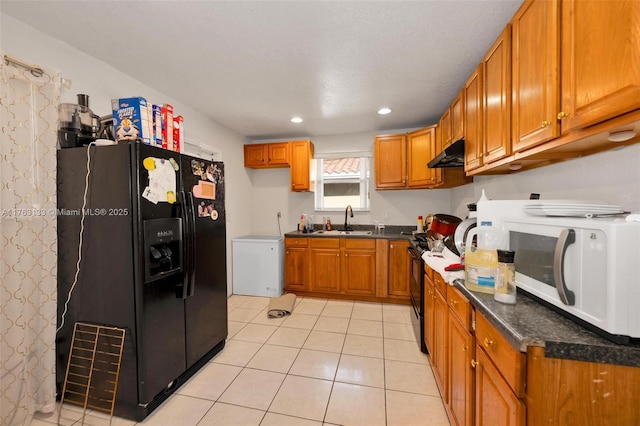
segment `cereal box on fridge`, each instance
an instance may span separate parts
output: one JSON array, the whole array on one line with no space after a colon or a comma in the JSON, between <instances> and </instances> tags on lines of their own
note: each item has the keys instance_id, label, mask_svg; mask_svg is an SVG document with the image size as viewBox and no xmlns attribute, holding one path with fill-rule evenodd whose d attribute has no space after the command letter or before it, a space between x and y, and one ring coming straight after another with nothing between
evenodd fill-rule
<instances>
[{"instance_id":1,"label":"cereal box on fridge","mask_svg":"<svg viewBox=\"0 0 640 426\"><path fill-rule=\"evenodd\" d=\"M112 99L112 105L114 124L115 141L134 140L139 139L146 144L150 144L152 136L152 118L148 103L144 97L132 97L128 98Z\"/></svg>"},{"instance_id":2,"label":"cereal box on fridge","mask_svg":"<svg viewBox=\"0 0 640 426\"><path fill-rule=\"evenodd\" d=\"M173 138L174 142L175 150L182 153L184 150L184 121L183 116L179 115L178 116L174 116L173 121L174 121Z\"/></svg>"},{"instance_id":3,"label":"cereal box on fridge","mask_svg":"<svg viewBox=\"0 0 640 426\"><path fill-rule=\"evenodd\" d=\"M162 114L160 105L153 104L151 109L152 111L152 145L154 144L158 147L163 147L162 128Z\"/></svg>"},{"instance_id":4,"label":"cereal box on fridge","mask_svg":"<svg viewBox=\"0 0 640 426\"><path fill-rule=\"evenodd\" d=\"M162 125L163 147L165 147L166 142L166 149L170 150L175 151L173 140L173 109L172 105L168 104L164 104L161 108L162 114Z\"/></svg>"}]
</instances>

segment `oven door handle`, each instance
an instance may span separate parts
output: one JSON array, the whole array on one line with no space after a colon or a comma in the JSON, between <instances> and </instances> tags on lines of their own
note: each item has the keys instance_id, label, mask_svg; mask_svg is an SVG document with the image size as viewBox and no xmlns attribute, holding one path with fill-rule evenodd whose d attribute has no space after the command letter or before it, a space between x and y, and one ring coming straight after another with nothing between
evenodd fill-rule
<instances>
[{"instance_id":1,"label":"oven door handle","mask_svg":"<svg viewBox=\"0 0 640 426\"><path fill-rule=\"evenodd\" d=\"M575 231L572 229L563 229L561 232L556 245L554 253L554 264L553 268L555 285L559 295L560 299L565 305L572 306L575 304L575 294L567 288L564 273L564 261L567 249L571 244L575 243Z\"/></svg>"},{"instance_id":2,"label":"oven door handle","mask_svg":"<svg viewBox=\"0 0 640 426\"><path fill-rule=\"evenodd\" d=\"M412 259L417 260L422 260L422 258L416 255L416 250L412 246L408 246L407 249L409 253L412 258Z\"/></svg>"}]
</instances>

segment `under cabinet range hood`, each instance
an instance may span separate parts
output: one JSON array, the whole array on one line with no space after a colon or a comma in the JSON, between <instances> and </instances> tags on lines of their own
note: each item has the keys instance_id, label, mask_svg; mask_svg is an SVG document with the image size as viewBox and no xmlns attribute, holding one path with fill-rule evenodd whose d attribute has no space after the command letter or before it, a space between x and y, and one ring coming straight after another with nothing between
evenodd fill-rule
<instances>
[{"instance_id":1,"label":"under cabinet range hood","mask_svg":"<svg viewBox=\"0 0 640 426\"><path fill-rule=\"evenodd\" d=\"M426 165L430 168L462 167L464 167L464 139L459 139L447 147Z\"/></svg>"}]
</instances>

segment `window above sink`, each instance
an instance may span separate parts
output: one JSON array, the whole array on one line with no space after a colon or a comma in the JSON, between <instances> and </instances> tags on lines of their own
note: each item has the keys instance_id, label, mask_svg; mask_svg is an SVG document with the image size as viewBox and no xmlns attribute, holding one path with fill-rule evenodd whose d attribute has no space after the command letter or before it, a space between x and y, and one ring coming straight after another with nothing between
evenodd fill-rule
<instances>
[{"instance_id":1,"label":"window above sink","mask_svg":"<svg viewBox=\"0 0 640 426\"><path fill-rule=\"evenodd\" d=\"M315 211L342 211L346 205L351 205L354 211L369 211L370 171L370 153L344 153L340 154L322 154L316 155L317 184L315 194Z\"/></svg>"}]
</instances>

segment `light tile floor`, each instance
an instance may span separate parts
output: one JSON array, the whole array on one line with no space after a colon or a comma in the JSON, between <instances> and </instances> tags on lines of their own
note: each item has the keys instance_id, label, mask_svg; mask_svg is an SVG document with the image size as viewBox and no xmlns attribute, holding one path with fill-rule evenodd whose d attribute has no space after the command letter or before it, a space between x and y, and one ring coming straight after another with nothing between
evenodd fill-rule
<instances>
[{"instance_id":1,"label":"light tile floor","mask_svg":"<svg viewBox=\"0 0 640 426\"><path fill-rule=\"evenodd\" d=\"M228 299L229 317L229 335L225 348L172 396L139 425L198 426L218 425L237 426L267 425L290 426L333 425L406 426L450 425L432 372L428 357L420 352L413 330L414 317L410 306L298 297L292 316L270 320L267 315L269 298L234 295ZM84 424L100 426L109 424L108 418L100 414L90 413ZM49 426L58 420L55 416L33 418L31 426ZM135 422L114 417L112 426L134 426ZM80 424L81 415L72 413L63 425Z\"/></svg>"}]
</instances>

